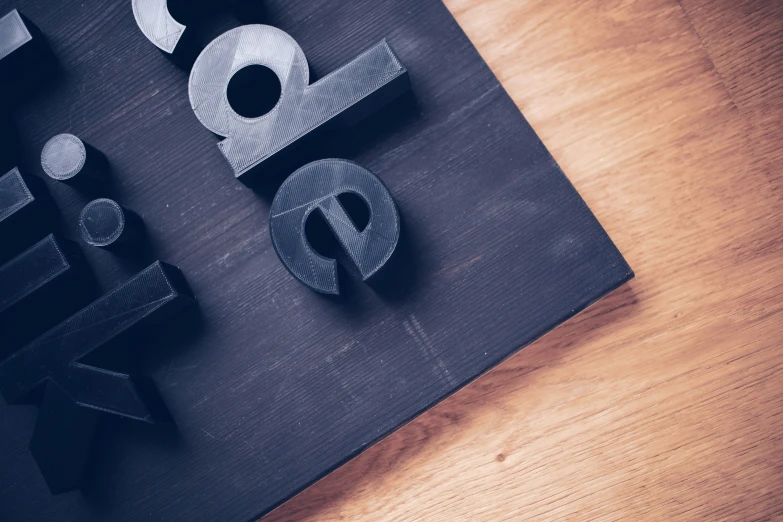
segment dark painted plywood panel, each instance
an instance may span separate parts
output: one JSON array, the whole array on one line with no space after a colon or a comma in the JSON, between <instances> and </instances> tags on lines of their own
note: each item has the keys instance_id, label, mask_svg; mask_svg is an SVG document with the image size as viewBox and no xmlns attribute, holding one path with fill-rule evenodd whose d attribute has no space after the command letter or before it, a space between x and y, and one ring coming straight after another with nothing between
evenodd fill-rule
<instances>
[{"instance_id":1,"label":"dark painted plywood panel","mask_svg":"<svg viewBox=\"0 0 783 522\"><path fill-rule=\"evenodd\" d=\"M0 519L5 520L248 520L266 512L630 278L631 271L582 200L439 0L266 1L265 22L289 32L304 49L316 79L344 64L385 37L410 73L412 94L357 128L322 142L307 160L342 156L376 172L397 200L402 220L400 251L385 279L371 286L346 277L341 299L321 297L296 282L277 259L268 232L269 206L281 179L271 179L253 191L238 183L217 147L218 139L198 122L188 103L187 74L155 48L136 27L130 3L89 0L77 4L21 0L13 3L42 29L62 68L57 80L19 105L15 111L27 170L42 175L36 159L49 136L71 131L104 152L112 163L112 184L100 192L137 211L147 224L153 256L181 267L200 303L200 319L159 337L144 337L145 369L155 380L174 418L175 426L149 426L105 418L84 491L51 497L28 451L36 408L0 406ZM103 287L111 288L143 267L93 248L86 253ZM95 195L50 182L51 191L61 210L61 233L77 238L76 219L83 204ZM201 30L206 41L239 23L229 14L219 14ZM0 11L11 10L11 2L0 0Z\"/></svg>"}]
</instances>

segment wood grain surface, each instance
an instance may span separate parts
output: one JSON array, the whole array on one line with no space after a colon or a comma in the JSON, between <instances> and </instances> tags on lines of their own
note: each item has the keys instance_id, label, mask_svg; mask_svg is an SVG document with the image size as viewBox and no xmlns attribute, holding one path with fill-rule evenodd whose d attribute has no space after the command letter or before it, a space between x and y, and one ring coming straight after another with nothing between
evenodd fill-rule
<instances>
[{"instance_id":1,"label":"wood grain surface","mask_svg":"<svg viewBox=\"0 0 783 522\"><path fill-rule=\"evenodd\" d=\"M783 517L783 356L780 147L783 112L783 3L766 0L588 0L580 1L446 0L453 13L636 271L636 280L386 439L263 519L267 522L289 520L769 520Z\"/></svg>"},{"instance_id":2,"label":"wood grain surface","mask_svg":"<svg viewBox=\"0 0 783 522\"><path fill-rule=\"evenodd\" d=\"M297 282L279 261L269 236L269 207L283 177L267 176L253 191L236 181L212 134L198 121L189 103L187 64L166 57L140 33L129 1L0 0L0 13L15 6L40 28L55 59L50 82L36 82L14 105L13 116L19 132L19 168L32 177L42 178L40 151L55 132L71 132L105 154L111 167L104 183L79 188L52 181L46 183L58 212L57 232L67 238L78 238L78 215L88 200L108 196L137 213L145 221L146 239L130 257L91 247L82 250L104 293L159 259L181 269L199 305L166 325L116 340L139 358L139 365L109 362L107 367L152 378L174 421L152 425L101 416L80 490L52 496L28 448L39 421L34 407L0 403L0 521L248 521L270 511L629 280L632 270L441 0L263 0L262 22L286 31L302 47L315 78L323 78L385 38L410 73L411 92L356 127L321 141L290 168L331 156L353 161L377 173L394 196L403 225L397 254L377 280L364 284L344 273L339 300L321 297ZM242 22L223 6L215 6L197 35L207 43ZM101 350L107 360L120 351L113 341ZM58 304L67 307L71 296L64 294ZM86 329L102 323L78 323Z\"/></svg>"}]
</instances>

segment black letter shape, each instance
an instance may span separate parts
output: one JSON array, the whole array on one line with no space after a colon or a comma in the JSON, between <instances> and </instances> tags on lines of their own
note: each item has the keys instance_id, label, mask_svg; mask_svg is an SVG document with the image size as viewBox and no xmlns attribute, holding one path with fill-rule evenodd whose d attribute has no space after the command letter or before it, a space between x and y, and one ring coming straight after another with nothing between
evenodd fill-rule
<instances>
[{"instance_id":1,"label":"black letter shape","mask_svg":"<svg viewBox=\"0 0 783 522\"><path fill-rule=\"evenodd\" d=\"M382 268L391 257L398 243L400 232L400 219L393 197L380 179L367 169L349 161L329 158L309 164L297 171L284 182L274 199L270 214L270 234L277 254L289 272L304 284L312 289L325 294L339 294L336 260L325 258L314 251L305 236L305 224L310 214L317 209L321 212L335 235L358 269L365 281ZM345 193L353 193L361 197L370 208L370 221L362 232L358 231L337 197Z\"/></svg>"},{"instance_id":2,"label":"black letter shape","mask_svg":"<svg viewBox=\"0 0 783 522\"><path fill-rule=\"evenodd\" d=\"M0 364L0 391L9 403L18 403L40 386L51 380L57 383L81 405L122 416L150 422L156 421L155 412L149 406L134 377L84 365L79 360L128 329L149 323L169 314L172 308L178 309L189 299L180 282L184 280L176 268L157 261L127 282L67 319Z\"/></svg>"},{"instance_id":3,"label":"black letter shape","mask_svg":"<svg viewBox=\"0 0 783 522\"><path fill-rule=\"evenodd\" d=\"M28 183L28 181L41 183L35 176L25 180L17 167L13 169L0 177L0 262L4 262L15 256L22 250L28 248L37 240L44 236L50 229L50 217L47 206L42 199L44 192L39 186Z\"/></svg>"},{"instance_id":4,"label":"black letter shape","mask_svg":"<svg viewBox=\"0 0 783 522\"><path fill-rule=\"evenodd\" d=\"M22 177L17 167L0 177L0 227L5 228L15 226L20 218L17 217L32 206L35 201L35 198ZM4 230L2 236L6 235Z\"/></svg>"},{"instance_id":5,"label":"black letter shape","mask_svg":"<svg viewBox=\"0 0 783 522\"><path fill-rule=\"evenodd\" d=\"M85 304L85 294L81 285L83 274L83 265L78 247L73 243L56 239L54 235L50 235L0 267L0 359L41 333L76 309L75 305L71 309L70 300L64 301L62 295L74 295L75 300Z\"/></svg>"},{"instance_id":6,"label":"black letter shape","mask_svg":"<svg viewBox=\"0 0 783 522\"><path fill-rule=\"evenodd\" d=\"M0 104L11 106L19 95L27 96L38 88L40 83L45 83L47 75L55 72L55 59L45 41L42 33L28 20L15 9L0 18L0 89L2 93L0 97Z\"/></svg>"},{"instance_id":7,"label":"black letter shape","mask_svg":"<svg viewBox=\"0 0 783 522\"><path fill-rule=\"evenodd\" d=\"M216 134L227 138L218 144L221 151L231 165L237 178L249 182L243 175L251 169L294 146L299 140L330 124L347 124L354 123L400 96L410 88L407 71L384 39L346 65L311 85L309 79L309 67L303 51L293 38L280 29L263 25L247 25L227 32L208 45L198 58L191 72L189 90L191 105L201 123ZM266 66L277 75L281 86L281 99L270 112L257 118L246 118L236 113L229 104L226 90L231 79L239 70L252 65Z\"/></svg>"},{"instance_id":8,"label":"black letter shape","mask_svg":"<svg viewBox=\"0 0 783 522\"><path fill-rule=\"evenodd\" d=\"M39 388L46 386L31 447L34 456L52 492L57 493L78 487L84 466L86 451L82 438L91 437L95 418L83 410L99 411L148 422L154 422L168 418L165 408L159 401L151 380L88 366L79 360L121 334L166 319L192 301L184 279L178 269L157 261L125 283L67 319L0 364L0 391L9 404L26 401ZM73 453L64 449L72 447Z\"/></svg>"},{"instance_id":9,"label":"black letter shape","mask_svg":"<svg viewBox=\"0 0 783 522\"><path fill-rule=\"evenodd\" d=\"M16 9L15 9L0 19L0 60L6 59L32 41L33 37L31 33L20 14Z\"/></svg>"}]
</instances>

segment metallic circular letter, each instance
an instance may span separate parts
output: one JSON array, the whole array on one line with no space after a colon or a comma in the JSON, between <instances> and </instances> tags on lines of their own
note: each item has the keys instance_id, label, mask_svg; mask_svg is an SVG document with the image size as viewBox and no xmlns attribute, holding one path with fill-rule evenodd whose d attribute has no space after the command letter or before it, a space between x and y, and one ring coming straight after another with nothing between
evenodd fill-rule
<instances>
[{"instance_id":1,"label":"metallic circular letter","mask_svg":"<svg viewBox=\"0 0 783 522\"><path fill-rule=\"evenodd\" d=\"M380 179L368 170L352 162L336 159L327 159L309 164L297 171L284 182L274 199L270 214L270 234L278 256L289 272L304 284L312 289L325 294L339 294L337 275L337 264L335 260L324 258L313 250L305 235L305 224L312 211L320 211L341 245L366 280L386 264L396 248L400 233L400 219L393 197ZM353 193L361 197L370 208L370 221L362 232L358 231L336 197L345 193Z\"/></svg>"},{"instance_id":2,"label":"metallic circular letter","mask_svg":"<svg viewBox=\"0 0 783 522\"><path fill-rule=\"evenodd\" d=\"M79 227L82 238L88 245L99 247L108 247L127 240L132 231L128 230L129 221L133 214L129 211L112 200L108 199L99 199L91 202L85 206L80 215L79 222Z\"/></svg>"},{"instance_id":3,"label":"metallic circular letter","mask_svg":"<svg viewBox=\"0 0 783 522\"><path fill-rule=\"evenodd\" d=\"M167 0L133 0L132 4L134 16L139 27L145 36L154 44L164 52L172 54L185 31L186 27L175 20L168 11Z\"/></svg>"},{"instance_id":4,"label":"metallic circular letter","mask_svg":"<svg viewBox=\"0 0 783 522\"><path fill-rule=\"evenodd\" d=\"M64 181L71 180L84 169L87 159L87 151L83 142L77 137L71 134L60 134L52 138L45 144L41 156L41 163L43 168L47 175L53 179L60 181Z\"/></svg>"},{"instance_id":5,"label":"metallic circular letter","mask_svg":"<svg viewBox=\"0 0 783 522\"><path fill-rule=\"evenodd\" d=\"M302 50L293 38L280 29L264 25L247 25L227 32L208 45L195 62L189 79L189 96L193 110L203 125L216 134L227 138L218 145L238 178L259 164L292 147L302 138L332 122L342 119L350 121L377 110L409 88L407 71L384 39L343 67L310 85L308 63ZM277 75L281 86L280 100L270 112L257 118L246 118L236 113L230 105L226 91L231 79L239 70L252 65L266 66Z\"/></svg>"}]
</instances>

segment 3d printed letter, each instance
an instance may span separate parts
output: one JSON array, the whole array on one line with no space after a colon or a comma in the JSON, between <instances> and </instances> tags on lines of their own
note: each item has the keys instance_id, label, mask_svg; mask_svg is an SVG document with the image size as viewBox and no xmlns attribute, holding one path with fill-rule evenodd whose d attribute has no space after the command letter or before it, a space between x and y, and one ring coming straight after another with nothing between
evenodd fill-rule
<instances>
[{"instance_id":1,"label":"3d printed letter","mask_svg":"<svg viewBox=\"0 0 783 522\"><path fill-rule=\"evenodd\" d=\"M313 250L305 235L305 224L312 211L320 211L334 234L365 280L369 278L384 266L391 257L398 243L400 232L400 219L395 203L389 191L379 178L368 170L354 163L345 160L329 159L309 164L297 171L284 182L274 199L270 215L270 234L278 256L290 273L307 286L316 291L327 294L339 294L336 260L325 258ZM370 209L370 221L362 232L358 231L336 196L350 192L361 197Z\"/></svg>"},{"instance_id":2,"label":"3d printed letter","mask_svg":"<svg viewBox=\"0 0 783 522\"><path fill-rule=\"evenodd\" d=\"M218 146L232 167L237 178L249 182L244 174L297 144L304 137L331 124L351 124L376 111L409 89L408 73L385 40L380 42L343 67L310 85L308 64L303 51L292 37L281 30L266 25L247 25L227 32L209 44L197 59L190 76L189 93L192 108L203 125L216 134L226 137ZM266 66L277 75L281 86L281 96L276 106L268 113L256 118L248 118L238 115L230 105L227 93L229 81L239 70L252 65Z\"/></svg>"}]
</instances>

